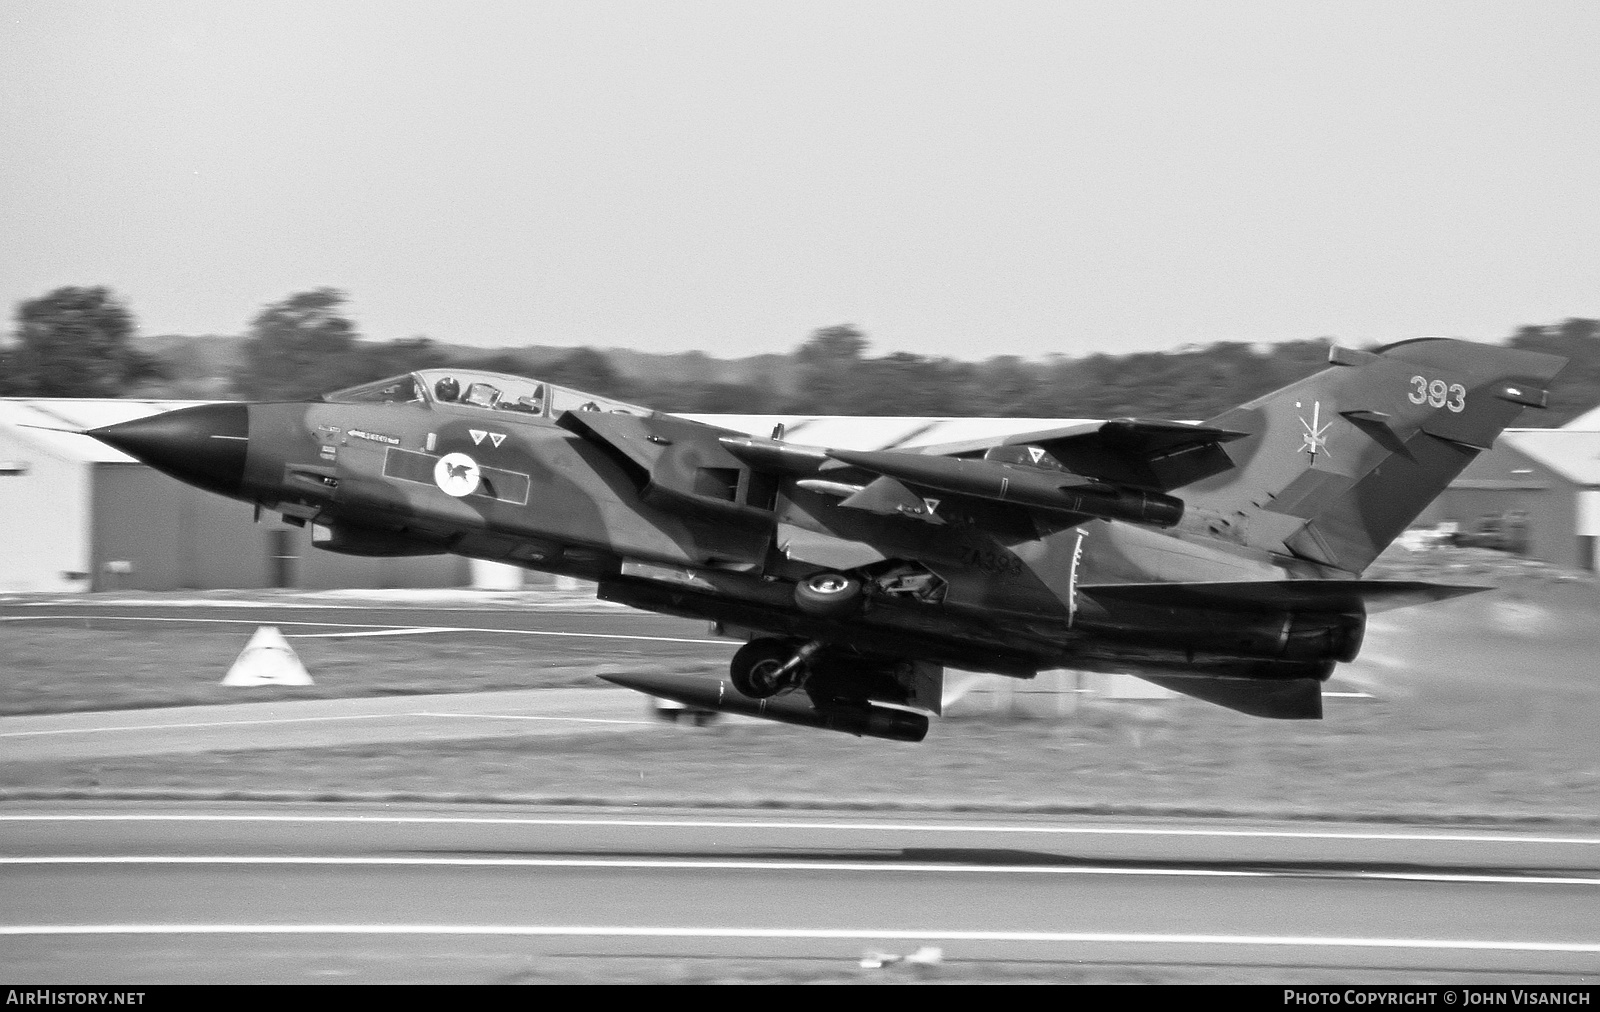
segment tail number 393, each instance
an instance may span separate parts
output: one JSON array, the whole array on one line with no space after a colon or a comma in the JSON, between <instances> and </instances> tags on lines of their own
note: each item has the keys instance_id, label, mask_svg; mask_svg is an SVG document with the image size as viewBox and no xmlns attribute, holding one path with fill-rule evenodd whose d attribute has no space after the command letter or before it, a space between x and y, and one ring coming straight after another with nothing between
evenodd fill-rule
<instances>
[{"instance_id":1,"label":"tail number 393","mask_svg":"<svg viewBox=\"0 0 1600 1012\"><path fill-rule=\"evenodd\" d=\"M1411 403L1420 405L1426 403L1431 404L1434 408L1446 407L1452 412L1458 413L1464 410L1466 390L1462 384L1446 384L1445 380L1437 379L1429 380L1419 374L1410 378L1411 389L1407 397Z\"/></svg>"}]
</instances>

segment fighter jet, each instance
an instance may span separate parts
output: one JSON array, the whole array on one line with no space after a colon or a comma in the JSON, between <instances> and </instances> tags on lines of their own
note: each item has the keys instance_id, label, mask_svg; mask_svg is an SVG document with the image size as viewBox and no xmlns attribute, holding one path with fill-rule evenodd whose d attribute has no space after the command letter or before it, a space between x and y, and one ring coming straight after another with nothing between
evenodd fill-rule
<instances>
[{"instance_id":1,"label":"fighter jet","mask_svg":"<svg viewBox=\"0 0 1600 1012\"><path fill-rule=\"evenodd\" d=\"M1473 588L1362 579L1364 569L1524 407L1542 407L1563 358L1453 340L1421 338L1366 352L1333 347L1328 369L1201 423L1122 418L957 445L858 451L765 438L520 377L453 368L431 369L331 393L314 402L207 404L93 430L90 434L181 480L312 526L313 543L322 550L372 556L454 553L595 581L600 599L710 622L719 633L742 641L725 679L638 672L612 681L690 706L898 740L921 741L940 706L945 667L1025 678L1053 668L1124 673L1245 713L1268 718L1321 718L1321 686L1338 664L1356 658L1369 612L1446 598Z\"/></svg>"}]
</instances>

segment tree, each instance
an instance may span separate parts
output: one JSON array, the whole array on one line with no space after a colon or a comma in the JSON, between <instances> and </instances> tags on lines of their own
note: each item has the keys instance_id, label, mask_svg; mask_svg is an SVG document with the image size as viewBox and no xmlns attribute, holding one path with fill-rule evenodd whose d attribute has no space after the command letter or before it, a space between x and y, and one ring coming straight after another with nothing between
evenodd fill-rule
<instances>
[{"instance_id":1,"label":"tree","mask_svg":"<svg viewBox=\"0 0 1600 1012\"><path fill-rule=\"evenodd\" d=\"M549 349L505 350L489 355L458 357L454 365L533 378L603 396L625 398L633 395L631 384L617 369L605 353L590 347L579 347L555 359L548 358Z\"/></svg>"},{"instance_id":2,"label":"tree","mask_svg":"<svg viewBox=\"0 0 1600 1012\"><path fill-rule=\"evenodd\" d=\"M360 377L351 381L357 383L445 365L450 357L425 335L383 343L373 342L359 343L351 353L353 357L352 367L360 372Z\"/></svg>"},{"instance_id":3,"label":"tree","mask_svg":"<svg viewBox=\"0 0 1600 1012\"><path fill-rule=\"evenodd\" d=\"M107 287L61 287L40 298L19 303L16 312L15 347L9 350L0 364L0 394L67 397L116 397L141 380L160 376L163 370L157 360L132 348L131 340L137 327L129 310Z\"/></svg>"},{"instance_id":4,"label":"tree","mask_svg":"<svg viewBox=\"0 0 1600 1012\"><path fill-rule=\"evenodd\" d=\"M841 413L870 415L967 416L980 412L966 394L975 369L972 365L944 359L932 359L906 352L895 352L880 358L862 360L845 377L843 402L835 409Z\"/></svg>"},{"instance_id":5,"label":"tree","mask_svg":"<svg viewBox=\"0 0 1600 1012\"><path fill-rule=\"evenodd\" d=\"M347 298L343 292L326 287L292 295L277 303L268 305L255 317L243 347L243 362L234 372L234 386L240 394L251 399L297 400L376 377L363 377L354 324L339 312Z\"/></svg>"},{"instance_id":6,"label":"tree","mask_svg":"<svg viewBox=\"0 0 1600 1012\"><path fill-rule=\"evenodd\" d=\"M797 351L796 357L801 367L800 398L804 410L825 413L841 413L849 410L850 396L862 357L868 343L864 334L853 325L845 324L818 329Z\"/></svg>"},{"instance_id":7,"label":"tree","mask_svg":"<svg viewBox=\"0 0 1600 1012\"><path fill-rule=\"evenodd\" d=\"M1568 364L1550 384L1549 411L1527 413L1522 424L1560 426L1600 403L1600 320L1573 317L1551 326L1524 326L1515 331L1508 342L1511 347L1559 355L1568 359Z\"/></svg>"},{"instance_id":8,"label":"tree","mask_svg":"<svg viewBox=\"0 0 1600 1012\"><path fill-rule=\"evenodd\" d=\"M1024 416L1034 413L1030 409L1041 388L1041 376L1046 369L1033 365L1014 355L994 356L975 367L966 384L966 395L962 398L977 414L999 416Z\"/></svg>"},{"instance_id":9,"label":"tree","mask_svg":"<svg viewBox=\"0 0 1600 1012\"><path fill-rule=\"evenodd\" d=\"M607 356L602 352L589 347L581 347L574 350L545 371L541 377L559 385L568 386L587 392L610 396L628 396L630 392Z\"/></svg>"}]
</instances>

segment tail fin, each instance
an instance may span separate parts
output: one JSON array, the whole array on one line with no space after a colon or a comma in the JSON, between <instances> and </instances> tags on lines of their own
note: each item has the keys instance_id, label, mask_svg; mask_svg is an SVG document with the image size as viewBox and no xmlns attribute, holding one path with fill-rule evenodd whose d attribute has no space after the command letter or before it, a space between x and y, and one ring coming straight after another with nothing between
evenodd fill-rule
<instances>
[{"instance_id":1,"label":"tail fin","mask_svg":"<svg viewBox=\"0 0 1600 1012\"><path fill-rule=\"evenodd\" d=\"M1567 360L1556 356L1447 339L1418 339L1367 352L1331 349L1331 368L1216 417L1208 426L1248 432L1249 436L1226 445L1236 467L1181 491L1189 510L1216 532L1262 549L1290 554L1353 574L1364 570L1526 406L1544 407L1548 385Z\"/></svg>"}]
</instances>

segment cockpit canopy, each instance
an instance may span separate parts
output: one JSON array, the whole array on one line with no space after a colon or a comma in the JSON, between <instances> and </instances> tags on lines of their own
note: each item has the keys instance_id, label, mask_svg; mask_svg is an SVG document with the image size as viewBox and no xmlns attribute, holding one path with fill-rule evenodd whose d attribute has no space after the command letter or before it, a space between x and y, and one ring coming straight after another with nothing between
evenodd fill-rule
<instances>
[{"instance_id":1,"label":"cockpit canopy","mask_svg":"<svg viewBox=\"0 0 1600 1012\"><path fill-rule=\"evenodd\" d=\"M648 408L528 378L473 369L436 368L389 378L325 394L323 400L334 403L448 403L491 411L506 411L541 417L555 418L566 411L598 411L646 416L653 412Z\"/></svg>"}]
</instances>

